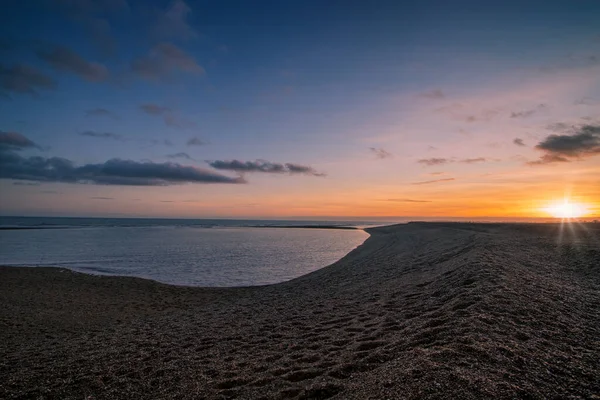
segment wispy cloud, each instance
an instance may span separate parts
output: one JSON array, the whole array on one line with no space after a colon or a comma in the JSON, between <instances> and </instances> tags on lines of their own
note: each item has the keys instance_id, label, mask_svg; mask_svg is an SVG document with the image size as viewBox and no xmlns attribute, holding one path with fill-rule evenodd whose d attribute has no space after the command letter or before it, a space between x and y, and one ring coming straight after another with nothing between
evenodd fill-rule
<instances>
[{"instance_id":1,"label":"wispy cloud","mask_svg":"<svg viewBox=\"0 0 600 400\"><path fill-rule=\"evenodd\" d=\"M86 60L72 50L62 46L54 46L49 49L38 50L36 53L39 58L43 60L56 70L60 71L73 73L88 81L95 82L105 81L109 76L109 72L106 66L96 62L91 62Z\"/></svg>"},{"instance_id":2,"label":"wispy cloud","mask_svg":"<svg viewBox=\"0 0 600 400\"><path fill-rule=\"evenodd\" d=\"M180 72L201 75L205 73L204 68L198 64L194 58L178 47L170 43L163 42L155 46L148 55L134 59L131 63L131 69L133 73L142 78L153 80L164 80L169 78L174 74Z\"/></svg>"},{"instance_id":3,"label":"wispy cloud","mask_svg":"<svg viewBox=\"0 0 600 400\"><path fill-rule=\"evenodd\" d=\"M38 90L43 89L50 90L56 88L56 83L54 79L44 74L36 68L22 64L18 64L11 67L0 65L0 94L8 97L9 93L20 94L38 95Z\"/></svg>"},{"instance_id":4,"label":"wispy cloud","mask_svg":"<svg viewBox=\"0 0 600 400\"><path fill-rule=\"evenodd\" d=\"M187 145L190 146L202 146L206 144L207 143L197 137L192 137L187 141Z\"/></svg>"},{"instance_id":5,"label":"wispy cloud","mask_svg":"<svg viewBox=\"0 0 600 400\"><path fill-rule=\"evenodd\" d=\"M382 148L378 148L370 147L369 150L374 154L376 158L380 159L384 159L393 157L393 155L389 152Z\"/></svg>"},{"instance_id":6,"label":"wispy cloud","mask_svg":"<svg viewBox=\"0 0 600 400\"><path fill-rule=\"evenodd\" d=\"M88 130L89 131L84 131L79 133L80 136L94 137L95 138L110 139L115 140L122 141L125 139L122 135L109 132L100 132Z\"/></svg>"},{"instance_id":7,"label":"wispy cloud","mask_svg":"<svg viewBox=\"0 0 600 400\"><path fill-rule=\"evenodd\" d=\"M434 180L422 181L411 183L411 185L425 185L437 183L442 182L454 181L456 179L454 178L446 178L442 179L438 179Z\"/></svg>"},{"instance_id":8,"label":"wispy cloud","mask_svg":"<svg viewBox=\"0 0 600 400\"><path fill-rule=\"evenodd\" d=\"M513 140L513 144L517 145L518 146L522 146L520 147L526 146L523 140L523 139L520 138L516 138Z\"/></svg>"},{"instance_id":9,"label":"wispy cloud","mask_svg":"<svg viewBox=\"0 0 600 400\"><path fill-rule=\"evenodd\" d=\"M474 158L467 158L463 159L449 158L435 158L421 159L416 162L428 166L444 165L445 164L454 163L473 164L477 163L486 162L490 159L483 157L478 157Z\"/></svg>"},{"instance_id":10,"label":"wispy cloud","mask_svg":"<svg viewBox=\"0 0 600 400\"><path fill-rule=\"evenodd\" d=\"M231 170L240 173L249 173L258 172L262 173L289 174L299 174L317 176L325 176L326 174L318 172L313 168L309 166L292 163L275 163L263 160L250 161L228 160L217 160L208 162L211 167L222 170Z\"/></svg>"},{"instance_id":11,"label":"wispy cloud","mask_svg":"<svg viewBox=\"0 0 600 400\"><path fill-rule=\"evenodd\" d=\"M114 198L110 197L102 197L99 196L95 197L90 197L90 199L99 200L114 200Z\"/></svg>"},{"instance_id":12,"label":"wispy cloud","mask_svg":"<svg viewBox=\"0 0 600 400\"><path fill-rule=\"evenodd\" d=\"M192 12L191 8L183 0L175 0L171 2L166 10L159 12L158 21L155 28L158 35L162 37L170 37L178 39L185 39L196 38L198 34L188 21L189 18Z\"/></svg>"},{"instance_id":13,"label":"wispy cloud","mask_svg":"<svg viewBox=\"0 0 600 400\"><path fill-rule=\"evenodd\" d=\"M430 99L445 99L446 97L442 90L438 89L437 89L421 93L419 96L423 98Z\"/></svg>"},{"instance_id":14,"label":"wispy cloud","mask_svg":"<svg viewBox=\"0 0 600 400\"><path fill-rule=\"evenodd\" d=\"M451 160L444 158L429 158L425 159L421 159L417 161L419 163L424 165L429 166L441 165L449 163Z\"/></svg>"},{"instance_id":15,"label":"wispy cloud","mask_svg":"<svg viewBox=\"0 0 600 400\"><path fill-rule=\"evenodd\" d=\"M17 181L13 182L13 185L18 186L40 186L40 183L38 182L30 182Z\"/></svg>"},{"instance_id":16,"label":"wispy cloud","mask_svg":"<svg viewBox=\"0 0 600 400\"><path fill-rule=\"evenodd\" d=\"M165 157L169 158L174 159L181 158L179 159L195 160L190 155L184 152L180 152L178 153L170 154Z\"/></svg>"},{"instance_id":17,"label":"wispy cloud","mask_svg":"<svg viewBox=\"0 0 600 400\"><path fill-rule=\"evenodd\" d=\"M161 116L164 122L167 126L180 129L191 128L197 125L193 122L185 119L177 115L175 111L170 108L164 106L160 106L155 104L147 103L140 106L141 110L147 114L155 116Z\"/></svg>"},{"instance_id":18,"label":"wispy cloud","mask_svg":"<svg viewBox=\"0 0 600 400\"><path fill-rule=\"evenodd\" d=\"M85 115L89 117L109 117L115 119L119 119L117 115L110 111L104 108L94 108L96 109L91 109L86 111Z\"/></svg>"},{"instance_id":19,"label":"wispy cloud","mask_svg":"<svg viewBox=\"0 0 600 400\"><path fill-rule=\"evenodd\" d=\"M547 106L546 104L540 104L535 108L533 109L516 112L511 112L510 118L526 118L548 107Z\"/></svg>"},{"instance_id":20,"label":"wispy cloud","mask_svg":"<svg viewBox=\"0 0 600 400\"><path fill-rule=\"evenodd\" d=\"M460 163L471 164L483 162L489 161L485 158L483 157L479 157L477 158L468 158L459 160Z\"/></svg>"}]
</instances>

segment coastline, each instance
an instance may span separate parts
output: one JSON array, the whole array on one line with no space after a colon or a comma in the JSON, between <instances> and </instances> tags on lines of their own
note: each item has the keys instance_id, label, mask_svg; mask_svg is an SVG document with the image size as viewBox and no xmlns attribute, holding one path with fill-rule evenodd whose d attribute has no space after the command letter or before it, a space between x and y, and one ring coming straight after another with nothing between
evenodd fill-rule
<instances>
[{"instance_id":1,"label":"coastline","mask_svg":"<svg viewBox=\"0 0 600 400\"><path fill-rule=\"evenodd\" d=\"M364 229L370 236L357 248L334 264L287 282L266 286L227 288L207 288L172 286L138 278L87 275L57 268L0 267L0 360L6 383L0 383L0 397L123 398L257 398L438 398L589 397L600 391L595 363L600 357L597 341L600 323L600 252L597 246L600 230L579 228L578 238L565 233L562 244L557 245L557 225L438 223L415 223Z\"/></svg>"}]
</instances>

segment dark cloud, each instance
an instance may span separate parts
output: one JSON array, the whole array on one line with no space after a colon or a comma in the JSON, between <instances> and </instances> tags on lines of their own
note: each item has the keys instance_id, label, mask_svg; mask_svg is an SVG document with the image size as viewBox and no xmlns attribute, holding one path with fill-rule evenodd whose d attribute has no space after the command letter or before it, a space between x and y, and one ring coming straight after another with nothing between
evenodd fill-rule
<instances>
[{"instance_id":1,"label":"dark cloud","mask_svg":"<svg viewBox=\"0 0 600 400\"><path fill-rule=\"evenodd\" d=\"M471 158L463 159L459 161L460 163L471 164L489 161L485 158L483 157L479 157L477 158Z\"/></svg>"},{"instance_id":2,"label":"dark cloud","mask_svg":"<svg viewBox=\"0 0 600 400\"><path fill-rule=\"evenodd\" d=\"M35 68L22 64L18 64L11 67L7 67L0 65L0 95L3 94L6 96L11 93L37 95L39 89L55 89L56 85L56 81Z\"/></svg>"},{"instance_id":3,"label":"dark cloud","mask_svg":"<svg viewBox=\"0 0 600 400\"><path fill-rule=\"evenodd\" d=\"M424 185L436 183L441 182L453 181L456 179L454 178L446 178L442 179L432 180L427 181L423 181L411 183L413 185Z\"/></svg>"},{"instance_id":4,"label":"dark cloud","mask_svg":"<svg viewBox=\"0 0 600 400\"><path fill-rule=\"evenodd\" d=\"M115 140L122 141L125 139L122 135L109 132L99 132L88 130L89 131L84 131L79 133L80 136L85 136L97 138L110 139Z\"/></svg>"},{"instance_id":5,"label":"dark cloud","mask_svg":"<svg viewBox=\"0 0 600 400\"><path fill-rule=\"evenodd\" d=\"M87 61L75 52L63 46L54 46L49 49L38 50L36 53L38 57L46 62L53 68L60 71L69 72L73 73L90 82L98 82L106 80L109 76L109 71L105 66L99 63Z\"/></svg>"},{"instance_id":6,"label":"dark cloud","mask_svg":"<svg viewBox=\"0 0 600 400\"><path fill-rule=\"evenodd\" d=\"M445 158L429 158L427 159L421 159L417 161L418 163L423 164L428 166L441 165L446 164L451 161Z\"/></svg>"},{"instance_id":7,"label":"dark cloud","mask_svg":"<svg viewBox=\"0 0 600 400\"><path fill-rule=\"evenodd\" d=\"M28 138L21 134L16 132L8 132L0 131L0 151L15 150L21 150L29 148L33 148L42 149L39 145L32 141Z\"/></svg>"},{"instance_id":8,"label":"dark cloud","mask_svg":"<svg viewBox=\"0 0 600 400\"><path fill-rule=\"evenodd\" d=\"M240 173L252 172L273 173L280 174L284 173L293 174L300 174L316 176L325 176L325 174L317 172L316 170L309 166L291 163L275 163L263 160L250 161L228 160L208 161L211 167L222 170L231 170Z\"/></svg>"},{"instance_id":9,"label":"dark cloud","mask_svg":"<svg viewBox=\"0 0 600 400\"><path fill-rule=\"evenodd\" d=\"M207 144L204 141L196 137L195 137L188 139L187 144L189 146L201 146Z\"/></svg>"},{"instance_id":10,"label":"dark cloud","mask_svg":"<svg viewBox=\"0 0 600 400\"><path fill-rule=\"evenodd\" d=\"M394 156L383 148L379 148L369 147L370 151L379 159L380 159L390 158Z\"/></svg>"},{"instance_id":11,"label":"dark cloud","mask_svg":"<svg viewBox=\"0 0 600 400\"><path fill-rule=\"evenodd\" d=\"M129 160L112 159L100 164L88 164L78 167L70 160L57 157L46 158L42 157L23 157L11 150L2 150L0 154L0 179L7 179L42 182L59 182L85 184L148 186L163 186L188 183L223 183L234 184L247 183L242 177L231 177L219 174L212 171L173 163L138 162Z\"/></svg>"},{"instance_id":12,"label":"dark cloud","mask_svg":"<svg viewBox=\"0 0 600 400\"><path fill-rule=\"evenodd\" d=\"M546 108L546 104L540 104L534 109L533 109L517 112L511 112L510 118L526 118Z\"/></svg>"},{"instance_id":13,"label":"dark cloud","mask_svg":"<svg viewBox=\"0 0 600 400\"><path fill-rule=\"evenodd\" d=\"M118 118L115 114L108 110L103 108L94 108L96 109L91 109L86 111L86 116L109 117L115 119L119 119Z\"/></svg>"},{"instance_id":14,"label":"dark cloud","mask_svg":"<svg viewBox=\"0 0 600 400\"><path fill-rule=\"evenodd\" d=\"M421 97L429 99L443 99L446 97L444 93L440 89L436 89L428 92L421 93L420 96Z\"/></svg>"},{"instance_id":15,"label":"dark cloud","mask_svg":"<svg viewBox=\"0 0 600 400\"><path fill-rule=\"evenodd\" d=\"M142 78L153 80L161 80L169 78L175 73L182 72L200 75L206 71L196 62L194 58L176 46L170 43L160 43L152 49L148 55L134 59L131 63L131 69L133 73Z\"/></svg>"},{"instance_id":16,"label":"dark cloud","mask_svg":"<svg viewBox=\"0 0 600 400\"><path fill-rule=\"evenodd\" d=\"M525 144L523 140L524 139L519 138L515 138L513 141L514 144L518 146L522 146L521 147L525 146Z\"/></svg>"},{"instance_id":17,"label":"dark cloud","mask_svg":"<svg viewBox=\"0 0 600 400\"><path fill-rule=\"evenodd\" d=\"M425 200L419 200L402 198L396 199L398 198L392 198L388 199L385 199L380 201L395 202L415 203L429 203L433 201Z\"/></svg>"},{"instance_id":18,"label":"dark cloud","mask_svg":"<svg viewBox=\"0 0 600 400\"><path fill-rule=\"evenodd\" d=\"M184 152L178 152L180 153L170 154L166 156L166 157L174 159L177 158L187 159L190 160L194 160L190 155Z\"/></svg>"},{"instance_id":19,"label":"dark cloud","mask_svg":"<svg viewBox=\"0 0 600 400\"><path fill-rule=\"evenodd\" d=\"M150 115L163 117L162 118L164 122L167 126L180 129L191 128L197 126L194 122L186 120L182 118L177 116L175 112L171 109L167 107L161 106L155 104L147 103L140 106L141 110Z\"/></svg>"},{"instance_id":20,"label":"dark cloud","mask_svg":"<svg viewBox=\"0 0 600 400\"><path fill-rule=\"evenodd\" d=\"M114 198L110 197L101 197L97 196L99 197L90 197L90 199L99 200L114 200Z\"/></svg>"},{"instance_id":21,"label":"dark cloud","mask_svg":"<svg viewBox=\"0 0 600 400\"><path fill-rule=\"evenodd\" d=\"M155 28L158 35L162 37L170 37L180 39L189 39L197 37L198 34L194 28L189 24L188 19L192 12L191 8L182 0L173 0L169 5L169 7L158 15L158 21Z\"/></svg>"},{"instance_id":22,"label":"dark cloud","mask_svg":"<svg viewBox=\"0 0 600 400\"><path fill-rule=\"evenodd\" d=\"M541 156L539 160L528 163L531 164L545 164L559 162L565 162L582 159L600 154L600 125L581 125L572 129L572 134L551 134L535 146L535 148L545 153Z\"/></svg>"}]
</instances>

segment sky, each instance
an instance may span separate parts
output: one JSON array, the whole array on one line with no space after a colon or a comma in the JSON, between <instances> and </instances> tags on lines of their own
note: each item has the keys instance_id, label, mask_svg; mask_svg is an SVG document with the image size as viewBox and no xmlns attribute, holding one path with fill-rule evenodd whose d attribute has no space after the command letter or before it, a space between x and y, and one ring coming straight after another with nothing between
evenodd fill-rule
<instances>
[{"instance_id":1,"label":"sky","mask_svg":"<svg viewBox=\"0 0 600 400\"><path fill-rule=\"evenodd\" d=\"M548 216L543 208L566 197L587 206L589 218L600 217L600 2L595 0L493 1L345 1L41 0L7 0L0 14L0 211L1 215L220 218L417 217L515 220Z\"/></svg>"}]
</instances>

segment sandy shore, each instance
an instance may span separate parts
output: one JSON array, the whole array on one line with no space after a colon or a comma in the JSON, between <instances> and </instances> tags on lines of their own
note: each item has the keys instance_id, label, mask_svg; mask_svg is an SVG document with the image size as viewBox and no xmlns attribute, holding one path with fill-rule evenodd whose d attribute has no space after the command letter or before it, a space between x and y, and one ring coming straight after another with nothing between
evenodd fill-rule
<instances>
[{"instance_id":1,"label":"sandy shore","mask_svg":"<svg viewBox=\"0 0 600 400\"><path fill-rule=\"evenodd\" d=\"M174 287L141 279L91 276L53 268L0 268L0 398L47 399L221 398L458 399L503 398L542 399L600 399L600 227L594 224L578 225L564 231L560 243L558 225L459 224L419 223L372 229L370 238L360 247L335 264L286 283L256 288L214 289Z\"/></svg>"}]
</instances>

